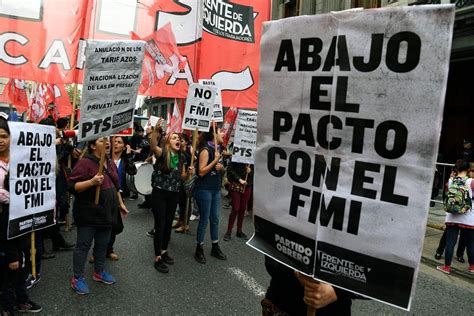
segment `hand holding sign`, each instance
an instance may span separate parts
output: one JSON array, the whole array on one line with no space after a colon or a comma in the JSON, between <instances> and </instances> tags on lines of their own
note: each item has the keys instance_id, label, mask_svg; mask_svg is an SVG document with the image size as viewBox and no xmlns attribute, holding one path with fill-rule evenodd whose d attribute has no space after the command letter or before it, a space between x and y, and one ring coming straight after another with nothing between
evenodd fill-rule
<instances>
[{"instance_id":1,"label":"hand holding sign","mask_svg":"<svg viewBox=\"0 0 474 316\"><path fill-rule=\"evenodd\" d=\"M295 271L295 274L301 284L304 288L304 301L308 306L313 308L318 309L322 308L336 301L337 297L336 293L334 289L331 285L319 282L312 278Z\"/></svg>"}]
</instances>

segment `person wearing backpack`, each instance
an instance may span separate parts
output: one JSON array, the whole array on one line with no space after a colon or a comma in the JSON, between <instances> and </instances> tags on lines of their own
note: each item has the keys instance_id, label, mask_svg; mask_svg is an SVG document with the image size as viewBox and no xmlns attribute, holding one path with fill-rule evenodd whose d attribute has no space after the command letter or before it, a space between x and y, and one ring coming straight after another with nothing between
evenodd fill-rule
<instances>
[{"instance_id":1,"label":"person wearing backpack","mask_svg":"<svg viewBox=\"0 0 474 316\"><path fill-rule=\"evenodd\" d=\"M444 202L446 214L445 222L446 228L446 238L445 265L435 267L439 270L447 274L451 273L451 264L453 257L454 249L460 229L464 231L469 267L469 272L474 273L474 213L472 210L472 194L474 187L474 181L467 176L470 169L470 164L466 161L462 161L456 164L457 175L449 180L447 193Z\"/></svg>"}]
</instances>

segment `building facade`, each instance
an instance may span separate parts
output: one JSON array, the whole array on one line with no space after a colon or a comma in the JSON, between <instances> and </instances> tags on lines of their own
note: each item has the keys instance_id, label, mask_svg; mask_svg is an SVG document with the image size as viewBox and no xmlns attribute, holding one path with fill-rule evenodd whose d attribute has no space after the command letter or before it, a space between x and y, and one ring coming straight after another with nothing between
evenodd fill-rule
<instances>
[{"instance_id":1,"label":"building facade","mask_svg":"<svg viewBox=\"0 0 474 316\"><path fill-rule=\"evenodd\" d=\"M451 57L442 130L440 138L439 161L453 163L458 157L464 139L470 139L474 144L474 129L472 125L474 117L474 91L471 78L474 73L474 0L369 0L272 0L272 19L278 19L292 16L320 14L332 11L337 11L360 7L366 8L376 8L388 6L392 7L398 6L454 3L456 10Z\"/></svg>"}]
</instances>

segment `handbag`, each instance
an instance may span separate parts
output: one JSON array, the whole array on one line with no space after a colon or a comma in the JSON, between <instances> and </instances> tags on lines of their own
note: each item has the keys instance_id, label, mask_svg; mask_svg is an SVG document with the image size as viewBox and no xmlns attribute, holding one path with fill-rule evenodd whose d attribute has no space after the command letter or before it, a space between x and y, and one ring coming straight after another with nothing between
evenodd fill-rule
<instances>
[{"instance_id":1,"label":"handbag","mask_svg":"<svg viewBox=\"0 0 474 316\"><path fill-rule=\"evenodd\" d=\"M196 182L196 181L198 177L196 174L193 174L186 180L183 182L183 186L186 194L188 197L192 196Z\"/></svg>"},{"instance_id":2,"label":"handbag","mask_svg":"<svg viewBox=\"0 0 474 316\"><path fill-rule=\"evenodd\" d=\"M245 191L245 186L238 182L233 182L231 181L229 186L229 190L231 191L238 192L243 194Z\"/></svg>"}]
</instances>

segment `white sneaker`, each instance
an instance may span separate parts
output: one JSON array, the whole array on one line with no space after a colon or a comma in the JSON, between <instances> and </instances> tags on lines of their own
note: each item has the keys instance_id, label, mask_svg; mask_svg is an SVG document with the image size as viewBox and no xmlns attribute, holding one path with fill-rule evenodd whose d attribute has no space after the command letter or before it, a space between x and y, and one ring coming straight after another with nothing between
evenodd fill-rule
<instances>
[{"instance_id":1,"label":"white sneaker","mask_svg":"<svg viewBox=\"0 0 474 316\"><path fill-rule=\"evenodd\" d=\"M195 215L193 213L190 217L190 221L194 221L199 220L200 216L199 218L199 215Z\"/></svg>"}]
</instances>

